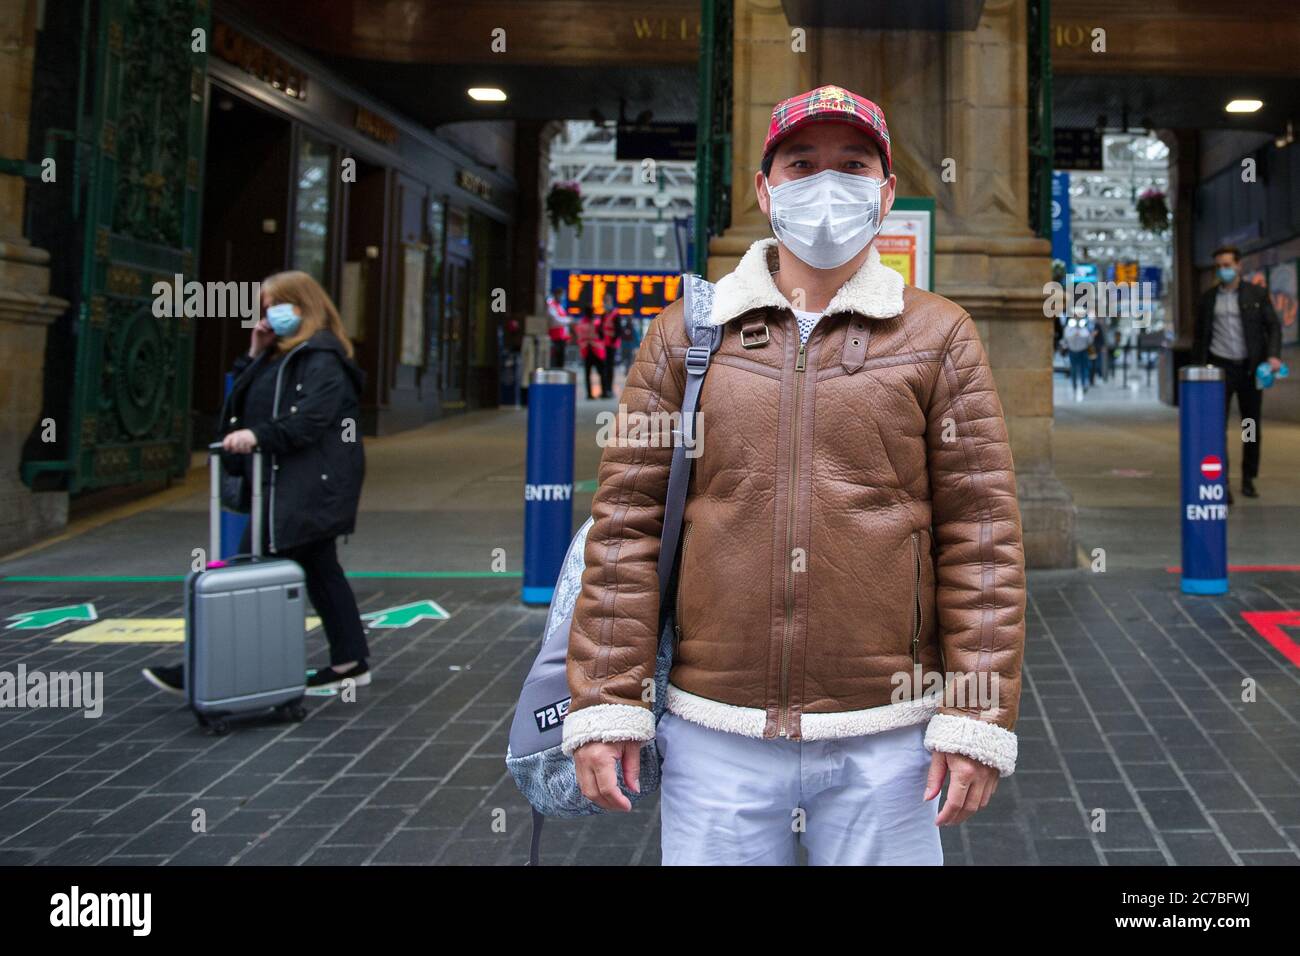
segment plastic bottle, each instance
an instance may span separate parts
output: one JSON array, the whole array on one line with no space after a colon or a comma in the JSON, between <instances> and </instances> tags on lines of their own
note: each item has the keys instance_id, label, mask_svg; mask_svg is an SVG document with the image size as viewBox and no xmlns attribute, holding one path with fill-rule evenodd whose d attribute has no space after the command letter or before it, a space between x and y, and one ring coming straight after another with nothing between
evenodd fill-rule
<instances>
[{"instance_id":1,"label":"plastic bottle","mask_svg":"<svg viewBox=\"0 0 1300 956\"><path fill-rule=\"evenodd\" d=\"M1269 362L1260 362L1256 370L1256 387L1262 390L1271 387L1275 380L1289 377L1289 365L1282 363L1277 372L1273 371Z\"/></svg>"}]
</instances>

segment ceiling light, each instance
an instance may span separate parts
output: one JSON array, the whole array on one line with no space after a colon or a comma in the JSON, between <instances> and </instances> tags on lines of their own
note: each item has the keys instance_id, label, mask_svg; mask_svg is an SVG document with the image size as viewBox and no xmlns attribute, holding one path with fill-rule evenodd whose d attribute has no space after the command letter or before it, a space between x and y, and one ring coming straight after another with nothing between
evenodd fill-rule
<instances>
[{"instance_id":1,"label":"ceiling light","mask_svg":"<svg viewBox=\"0 0 1300 956\"><path fill-rule=\"evenodd\" d=\"M506 93L499 88L493 87L476 87L469 88L467 92L471 99L484 102L504 102L507 98Z\"/></svg>"},{"instance_id":2,"label":"ceiling light","mask_svg":"<svg viewBox=\"0 0 1300 956\"><path fill-rule=\"evenodd\" d=\"M1230 113L1252 113L1258 111L1263 105L1263 101L1256 99L1234 99L1225 106L1225 110Z\"/></svg>"}]
</instances>

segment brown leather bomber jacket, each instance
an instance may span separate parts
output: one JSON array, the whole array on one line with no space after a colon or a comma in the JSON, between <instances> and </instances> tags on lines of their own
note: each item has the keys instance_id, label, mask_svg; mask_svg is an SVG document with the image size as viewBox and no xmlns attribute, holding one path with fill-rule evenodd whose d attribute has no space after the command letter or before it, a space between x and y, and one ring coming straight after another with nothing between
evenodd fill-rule
<instances>
[{"instance_id":1,"label":"brown leather bomber jacket","mask_svg":"<svg viewBox=\"0 0 1300 956\"><path fill-rule=\"evenodd\" d=\"M678 716L715 729L756 737L814 740L869 734L927 721L927 749L963 753L1008 775L1014 770L1025 608L1023 553L1013 465L1004 417L980 339L970 316L950 300L907 286L872 250L860 270L840 289L802 347L793 313L770 275L777 265L774 239L757 242L716 288L711 321L727 326L701 391L698 447L685 510L676 613L678 632L666 707ZM562 735L566 754L589 741L649 740L656 731L651 711L659 613L657 565L671 450L646 424L680 407L687 338L678 300L653 320L621 395L629 424L641 417L642 431L621 430L603 452L582 581L570 634L567 673L572 699Z\"/></svg>"}]
</instances>

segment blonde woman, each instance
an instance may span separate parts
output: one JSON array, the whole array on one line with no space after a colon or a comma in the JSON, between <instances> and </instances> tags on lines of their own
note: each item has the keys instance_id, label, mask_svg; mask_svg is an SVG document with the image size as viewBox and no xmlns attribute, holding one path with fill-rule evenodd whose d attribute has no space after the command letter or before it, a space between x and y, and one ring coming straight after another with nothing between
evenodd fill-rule
<instances>
[{"instance_id":1,"label":"blonde woman","mask_svg":"<svg viewBox=\"0 0 1300 956\"><path fill-rule=\"evenodd\" d=\"M350 677L359 685L369 684L368 647L356 600L337 558L336 537L353 532L365 465L359 426L363 373L353 360L353 348L334 305L314 278L299 270L274 274L261 283L262 318L253 329L248 353L235 362L236 380L223 408L220 429L224 449L223 466L231 474L244 476L243 504L251 504L249 453L258 450L265 454L263 552L295 560L303 567L309 597L323 624L330 647L330 665L307 678L308 687L334 687ZM159 689L183 694L182 667L147 668L143 675ZM251 552L250 532L246 529L239 552Z\"/></svg>"}]
</instances>

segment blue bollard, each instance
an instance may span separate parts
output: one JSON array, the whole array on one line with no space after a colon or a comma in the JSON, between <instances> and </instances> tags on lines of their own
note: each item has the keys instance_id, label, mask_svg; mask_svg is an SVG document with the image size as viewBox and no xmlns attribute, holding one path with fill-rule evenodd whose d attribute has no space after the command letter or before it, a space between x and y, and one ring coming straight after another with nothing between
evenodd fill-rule
<instances>
[{"instance_id":1,"label":"blue bollard","mask_svg":"<svg viewBox=\"0 0 1300 956\"><path fill-rule=\"evenodd\" d=\"M573 533L573 490L576 376L569 370L539 369L533 373L529 390L526 465L524 555L522 600L526 604L549 604Z\"/></svg>"},{"instance_id":2,"label":"blue bollard","mask_svg":"<svg viewBox=\"0 0 1300 956\"><path fill-rule=\"evenodd\" d=\"M1227 537L1225 403L1224 371L1214 366L1186 366L1179 371L1182 556L1181 591L1188 594L1222 594L1228 592Z\"/></svg>"}]
</instances>

